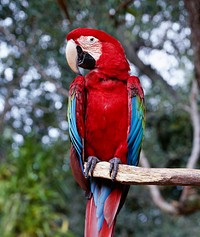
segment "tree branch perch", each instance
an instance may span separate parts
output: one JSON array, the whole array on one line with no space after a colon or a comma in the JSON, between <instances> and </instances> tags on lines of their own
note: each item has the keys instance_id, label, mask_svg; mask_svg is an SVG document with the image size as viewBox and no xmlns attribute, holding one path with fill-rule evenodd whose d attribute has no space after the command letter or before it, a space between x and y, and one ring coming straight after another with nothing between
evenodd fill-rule
<instances>
[{"instance_id":1,"label":"tree branch perch","mask_svg":"<svg viewBox=\"0 0 200 237\"><path fill-rule=\"evenodd\" d=\"M152 185L173 186L200 186L200 170L196 169L178 168L144 168L125 165L120 164L118 172L116 179L116 181L120 182L124 184L133 185ZM98 177L103 178L110 179L109 169L110 165L108 162L99 162L96 166L93 173L93 177Z\"/></svg>"}]
</instances>

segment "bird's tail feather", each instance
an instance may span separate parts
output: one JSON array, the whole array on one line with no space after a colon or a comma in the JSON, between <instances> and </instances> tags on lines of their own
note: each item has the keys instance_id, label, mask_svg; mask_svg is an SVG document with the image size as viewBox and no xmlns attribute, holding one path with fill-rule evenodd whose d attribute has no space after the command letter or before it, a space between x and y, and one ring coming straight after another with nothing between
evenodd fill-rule
<instances>
[{"instance_id":1,"label":"bird's tail feather","mask_svg":"<svg viewBox=\"0 0 200 237\"><path fill-rule=\"evenodd\" d=\"M107 185L103 185L95 180L94 179L91 183L91 189L92 195L91 197L87 202L85 220L85 237L112 237L114 233L116 218L120 204L121 199L123 190L115 185L113 182Z\"/></svg>"}]
</instances>

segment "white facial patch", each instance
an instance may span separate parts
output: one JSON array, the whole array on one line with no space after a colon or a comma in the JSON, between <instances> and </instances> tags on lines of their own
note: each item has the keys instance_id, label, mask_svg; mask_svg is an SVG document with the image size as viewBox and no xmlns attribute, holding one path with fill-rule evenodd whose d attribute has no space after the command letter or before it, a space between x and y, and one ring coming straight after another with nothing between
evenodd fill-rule
<instances>
[{"instance_id":1,"label":"white facial patch","mask_svg":"<svg viewBox=\"0 0 200 237\"><path fill-rule=\"evenodd\" d=\"M88 53L97 61L101 55L102 53L102 45L100 41L96 38L92 36L82 36L77 39L79 40L77 40L83 50L84 51Z\"/></svg>"}]
</instances>

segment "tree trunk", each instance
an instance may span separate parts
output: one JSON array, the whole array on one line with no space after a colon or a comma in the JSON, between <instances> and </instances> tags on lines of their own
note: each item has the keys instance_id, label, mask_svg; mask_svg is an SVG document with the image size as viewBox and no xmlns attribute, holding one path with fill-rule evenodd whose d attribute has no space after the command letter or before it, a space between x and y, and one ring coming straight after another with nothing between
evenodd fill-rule
<instances>
[{"instance_id":1,"label":"tree trunk","mask_svg":"<svg viewBox=\"0 0 200 237\"><path fill-rule=\"evenodd\" d=\"M198 0L184 0L186 9L187 9L189 17L189 23L191 30L191 39L193 47L194 53L194 58L195 74L195 78L197 81L199 89L200 87L200 1Z\"/></svg>"}]
</instances>

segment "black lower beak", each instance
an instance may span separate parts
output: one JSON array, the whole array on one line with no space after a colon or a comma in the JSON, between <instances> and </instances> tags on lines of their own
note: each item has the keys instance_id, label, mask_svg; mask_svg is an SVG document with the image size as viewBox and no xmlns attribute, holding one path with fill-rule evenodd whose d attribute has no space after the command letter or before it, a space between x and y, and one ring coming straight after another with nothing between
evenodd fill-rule
<instances>
[{"instance_id":1,"label":"black lower beak","mask_svg":"<svg viewBox=\"0 0 200 237\"><path fill-rule=\"evenodd\" d=\"M86 69L94 69L95 67L95 59L88 53L83 51L81 47L79 46L76 47L78 56L77 62L78 60L77 64L78 66L83 68Z\"/></svg>"}]
</instances>

